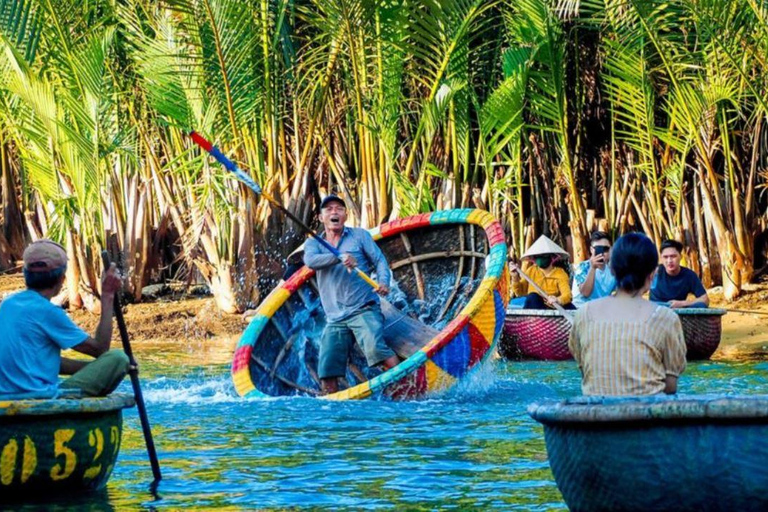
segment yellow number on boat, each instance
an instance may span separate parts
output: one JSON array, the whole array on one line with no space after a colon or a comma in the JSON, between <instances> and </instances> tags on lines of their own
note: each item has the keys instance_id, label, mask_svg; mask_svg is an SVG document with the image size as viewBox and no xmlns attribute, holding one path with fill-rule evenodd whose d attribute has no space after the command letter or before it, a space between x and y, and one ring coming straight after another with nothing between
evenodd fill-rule
<instances>
[{"instance_id":1,"label":"yellow number on boat","mask_svg":"<svg viewBox=\"0 0 768 512\"><path fill-rule=\"evenodd\" d=\"M110 427L110 441L113 447L113 455L116 457L118 453L120 441L120 430L118 426L114 425Z\"/></svg>"},{"instance_id":2,"label":"yellow number on boat","mask_svg":"<svg viewBox=\"0 0 768 512\"><path fill-rule=\"evenodd\" d=\"M0 454L0 483L7 486L11 484L15 474L18 452L18 441L15 439L10 439ZM37 466L37 455L36 448L30 437L25 436L22 458L22 463L20 480L23 485L34 472Z\"/></svg>"},{"instance_id":3,"label":"yellow number on boat","mask_svg":"<svg viewBox=\"0 0 768 512\"><path fill-rule=\"evenodd\" d=\"M18 442L14 439L10 439L4 447L0 456L0 483L7 486L11 484L14 475L18 450Z\"/></svg>"},{"instance_id":4,"label":"yellow number on boat","mask_svg":"<svg viewBox=\"0 0 768 512\"><path fill-rule=\"evenodd\" d=\"M36 448L30 437L25 436L24 445L24 450L22 463L21 484L26 483L29 478L34 472L37 467L37 455Z\"/></svg>"},{"instance_id":5,"label":"yellow number on boat","mask_svg":"<svg viewBox=\"0 0 768 512\"><path fill-rule=\"evenodd\" d=\"M75 469L77 463L76 454L64 444L68 442L74 437L75 430L71 429L58 429L54 435L54 457L64 456L64 465L58 463L51 468L50 475L52 480L56 481L65 479L69 477Z\"/></svg>"},{"instance_id":6,"label":"yellow number on boat","mask_svg":"<svg viewBox=\"0 0 768 512\"><path fill-rule=\"evenodd\" d=\"M89 431L89 445L96 448L95 454L93 459L94 465L90 467L85 471L84 476L85 479L92 479L96 477L100 474L102 466L101 464L95 464L101 455L104 447L104 436L101 429L97 428Z\"/></svg>"}]
</instances>

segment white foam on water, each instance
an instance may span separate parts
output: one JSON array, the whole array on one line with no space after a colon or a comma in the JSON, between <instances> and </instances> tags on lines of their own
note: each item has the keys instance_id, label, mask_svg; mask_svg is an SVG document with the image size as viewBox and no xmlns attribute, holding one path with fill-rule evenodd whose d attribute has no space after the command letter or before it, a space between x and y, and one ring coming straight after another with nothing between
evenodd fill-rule
<instances>
[{"instance_id":1,"label":"white foam on water","mask_svg":"<svg viewBox=\"0 0 768 512\"><path fill-rule=\"evenodd\" d=\"M232 403L241 401L235 390L230 377L228 375L196 382L183 381L162 377L144 384L143 394L146 402L159 405L168 404L207 405L214 403Z\"/></svg>"},{"instance_id":2,"label":"white foam on water","mask_svg":"<svg viewBox=\"0 0 768 512\"><path fill-rule=\"evenodd\" d=\"M474 399L480 396L490 393L497 385L497 366L490 356L482 363L480 367L476 368L467 376L461 379L455 386L448 390L447 396L464 400L469 399Z\"/></svg>"}]
</instances>

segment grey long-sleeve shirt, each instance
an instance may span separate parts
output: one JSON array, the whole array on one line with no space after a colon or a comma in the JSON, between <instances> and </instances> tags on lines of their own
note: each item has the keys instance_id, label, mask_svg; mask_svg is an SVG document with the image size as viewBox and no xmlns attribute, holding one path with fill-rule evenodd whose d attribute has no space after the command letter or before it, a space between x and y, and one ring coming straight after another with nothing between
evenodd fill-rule
<instances>
[{"instance_id":1,"label":"grey long-sleeve shirt","mask_svg":"<svg viewBox=\"0 0 768 512\"><path fill-rule=\"evenodd\" d=\"M329 322L336 322L346 319L364 306L372 303L379 304L379 298L370 285L354 272L348 272L340 260L333 255L314 238L309 238L305 244L304 253L304 263L316 272L321 302ZM367 230L360 228L345 227L337 248L340 253L349 253L356 259L359 269L370 275L371 269L375 269L376 280L379 284L389 286L391 278L391 272L385 257Z\"/></svg>"}]
</instances>

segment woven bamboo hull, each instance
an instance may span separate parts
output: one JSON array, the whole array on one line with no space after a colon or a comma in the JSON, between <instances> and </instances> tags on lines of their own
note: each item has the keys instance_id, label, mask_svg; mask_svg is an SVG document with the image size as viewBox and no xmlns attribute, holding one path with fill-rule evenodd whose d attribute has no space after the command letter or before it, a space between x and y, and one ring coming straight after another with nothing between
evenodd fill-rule
<instances>
[{"instance_id":1,"label":"woven bamboo hull","mask_svg":"<svg viewBox=\"0 0 768 512\"><path fill-rule=\"evenodd\" d=\"M502 357L512 360L544 360L555 361L572 359L568 346L568 339L570 324L559 312L548 310L508 310L504 330L499 346L499 352ZM708 309L690 309L674 310L679 314L684 333L687 349L687 361L710 359L720 343L724 310L709 308Z\"/></svg>"},{"instance_id":2,"label":"woven bamboo hull","mask_svg":"<svg viewBox=\"0 0 768 512\"><path fill-rule=\"evenodd\" d=\"M550 465L559 489L571 511L766 511L768 505L768 395L744 397L656 397L617 399L581 398L558 404L531 405L528 412L543 425Z\"/></svg>"},{"instance_id":3,"label":"woven bamboo hull","mask_svg":"<svg viewBox=\"0 0 768 512\"><path fill-rule=\"evenodd\" d=\"M370 230L393 270L393 279L404 295L395 306L425 312L420 318L437 329L436 335L406 354L403 363L383 373L368 367L361 353L352 354L346 379L349 387L327 397L333 399L358 399L383 394L396 399L412 398L448 389L492 354L501 333L509 292L506 252L502 227L488 212L466 209L433 212L391 222ZM319 391L317 374L318 344L325 322L312 270L305 266L271 292L260 306L235 351L232 372L235 388L242 397L301 395L317 396ZM393 330L385 328L385 337Z\"/></svg>"},{"instance_id":4,"label":"woven bamboo hull","mask_svg":"<svg viewBox=\"0 0 768 512\"><path fill-rule=\"evenodd\" d=\"M40 498L48 495L100 489L107 483L118 455L122 431L122 409L134 405L133 396L122 394L115 394L105 398L83 398L36 400L0 401L0 499L33 495Z\"/></svg>"},{"instance_id":5,"label":"woven bamboo hull","mask_svg":"<svg viewBox=\"0 0 768 512\"><path fill-rule=\"evenodd\" d=\"M512 310L506 315L504 330L499 346L499 352L502 357L512 360L536 360L557 361L573 359L568 347L568 338L571 325L562 315L554 311L525 310L525 314Z\"/></svg>"}]
</instances>

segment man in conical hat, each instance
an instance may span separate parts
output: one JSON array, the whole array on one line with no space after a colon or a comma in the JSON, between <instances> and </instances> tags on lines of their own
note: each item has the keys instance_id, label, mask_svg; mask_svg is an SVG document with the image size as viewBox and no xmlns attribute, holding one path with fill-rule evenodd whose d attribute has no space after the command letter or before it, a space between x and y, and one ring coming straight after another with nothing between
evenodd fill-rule
<instances>
[{"instance_id":1,"label":"man in conical hat","mask_svg":"<svg viewBox=\"0 0 768 512\"><path fill-rule=\"evenodd\" d=\"M568 274L561 268L554 265L557 261L569 258L568 253L548 237L543 235L522 255L523 260L522 269L513 264L511 276L513 293L518 297L525 297L524 309L550 309L557 303L565 309L574 309ZM527 281L521 279L520 272L525 273L546 295L542 297Z\"/></svg>"}]
</instances>

